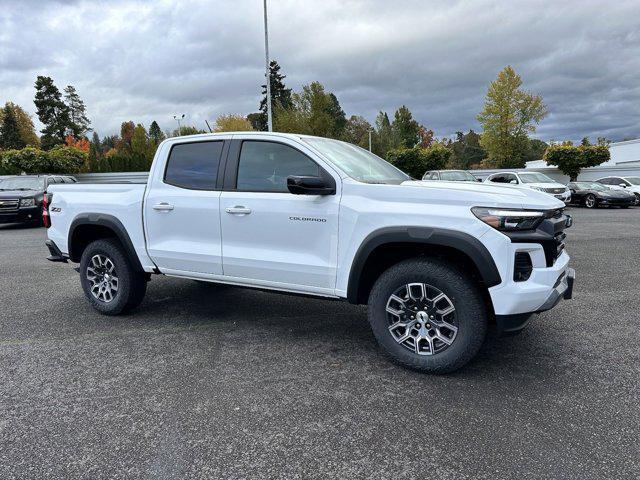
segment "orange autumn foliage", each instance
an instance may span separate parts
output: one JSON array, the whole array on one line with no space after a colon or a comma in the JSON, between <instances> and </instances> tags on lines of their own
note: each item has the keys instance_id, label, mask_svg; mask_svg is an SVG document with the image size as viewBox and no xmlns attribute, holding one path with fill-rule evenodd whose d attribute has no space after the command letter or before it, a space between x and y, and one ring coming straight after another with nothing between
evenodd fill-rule
<instances>
[{"instance_id":1,"label":"orange autumn foliage","mask_svg":"<svg viewBox=\"0 0 640 480\"><path fill-rule=\"evenodd\" d=\"M67 146L74 147L79 149L85 152L89 152L90 144L89 140L85 138L76 139L71 135L65 136L65 142Z\"/></svg>"}]
</instances>

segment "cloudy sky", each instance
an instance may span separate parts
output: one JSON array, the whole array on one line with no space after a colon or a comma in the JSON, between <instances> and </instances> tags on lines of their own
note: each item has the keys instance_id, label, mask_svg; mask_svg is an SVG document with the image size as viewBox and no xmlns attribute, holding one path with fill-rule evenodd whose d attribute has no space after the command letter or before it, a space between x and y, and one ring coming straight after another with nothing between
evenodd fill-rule
<instances>
[{"instance_id":1,"label":"cloudy sky","mask_svg":"<svg viewBox=\"0 0 640 480\"><path fill-rule=\"evenodd\" d=\"M439 137L478 126L475 117L482 105L487 86L504 66L510 63L523 78L525 89L541 94L551 113L539 126L536 136L545 140L603 136L616 140L640 137L640 0L493 1L489 0L432 1L344 0L269 0L271 56L280 62L289 86L296 89L316 79L336 94L347 114L360 114L372 122L379 110L393 111L405 103L420 122L433 129ZM175 128L174 114L186 113L188 122L204 129L204 119L212 120L220 113L250 113L257 108L264 67L262 0L110 1L0 0L0 100L17 102L35 116L33 101L35 75L50 75L61 89L68 84L74 85L86 103L94 128L102 135L118 132L120 123L127 120L148 124L156 119L163 129Z\"/></svg>"}]
</instances>

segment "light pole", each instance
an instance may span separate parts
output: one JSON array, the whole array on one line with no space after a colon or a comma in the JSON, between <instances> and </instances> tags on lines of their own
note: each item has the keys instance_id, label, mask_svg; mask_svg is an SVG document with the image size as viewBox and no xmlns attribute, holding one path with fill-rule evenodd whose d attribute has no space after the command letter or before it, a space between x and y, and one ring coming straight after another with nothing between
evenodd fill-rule
<instances>
[{"instance_id":1,"label":"light pole","mask_svg":"<svg viewBox=\"0 0 640 480\"><path fill-rule=\"evenodd\" d=\"M181 127L180 120L185 118L185 114L180 115L182 116L174 115L173 114L173 118L177 121L178 127L178 136L181 136Z\"/></svg>"},{"instance_id":2,"label":"light pole","mask_svg":"<svg viewBox=\"0 0 640 480\"><path fill-rule=\"evenodd\" d=\"M270 65L268 43L268 33L267 10L267 0L263 0L264 10L264 20L265 42L266 75L266 95L267 117L268 131L273 132L272 115L271 88L270 83Z\"/></svg>"},{"instance_id":3,"label":"light pole","mask_svg":"<svg viewBox=\"0 0 640 480\"><path fill-rule=\"evenodd\" d=\"M373 129L371 127L368 132L369 150L371 153L372 151L372 133Z\"/></svg>"}]
</instances>

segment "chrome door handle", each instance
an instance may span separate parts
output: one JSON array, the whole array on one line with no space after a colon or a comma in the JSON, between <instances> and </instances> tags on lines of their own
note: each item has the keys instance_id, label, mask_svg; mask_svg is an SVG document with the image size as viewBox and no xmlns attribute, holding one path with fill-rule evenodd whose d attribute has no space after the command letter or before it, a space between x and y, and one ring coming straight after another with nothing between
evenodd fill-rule
<instances>
[{"instance_id":1,"label":"chrome door handle","mask_svg":"<svg viewBox=\"0 0 640 480\"><path fill-rule=\"evenodd\" d=\"M225 209L226 212L230 214L241 215L246 215L251 213L253 211L249 208L247 208L243 206L236 206L232 207L229 207Z\"/></svg>"},{"instance_id":2,"label":"chrome door handle","mask_svg":"<svg viewBox=\"0 0 640 480\"><path fill-rule=\"evenodd\" d=\"M170 211L174 209L174 206L170 204L165 202L161 202L153 206L153 209L159 211Z\"/></svg>"}]
</instances>

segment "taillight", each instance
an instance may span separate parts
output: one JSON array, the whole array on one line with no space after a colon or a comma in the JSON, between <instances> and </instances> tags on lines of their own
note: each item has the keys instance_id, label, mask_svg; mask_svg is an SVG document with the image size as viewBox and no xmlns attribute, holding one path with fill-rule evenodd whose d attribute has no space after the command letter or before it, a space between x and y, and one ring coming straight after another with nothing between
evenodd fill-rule
<instances>
[{"instance_id":1,"label":"taillight","mask_svg":"<svg viewBox=\"0 0 640 480\"><path fill-rule=\"evenodd\" d=\"M42 216L43 224L45 228L49 228L51 226L51 222L48 209L49 205L49 201L46 191L43 196L42 207Z\"/></svg>"}]
</instances>

